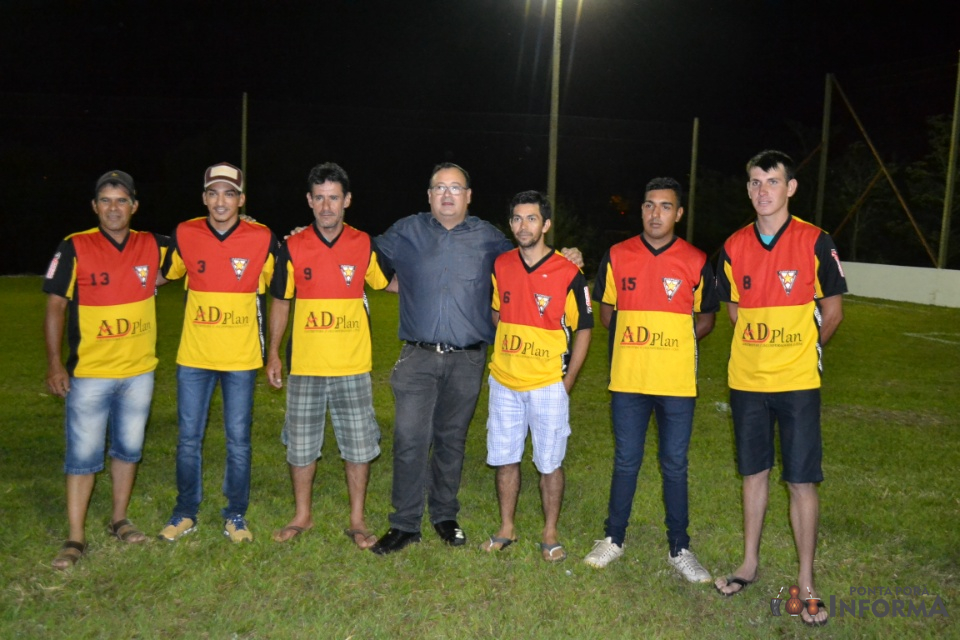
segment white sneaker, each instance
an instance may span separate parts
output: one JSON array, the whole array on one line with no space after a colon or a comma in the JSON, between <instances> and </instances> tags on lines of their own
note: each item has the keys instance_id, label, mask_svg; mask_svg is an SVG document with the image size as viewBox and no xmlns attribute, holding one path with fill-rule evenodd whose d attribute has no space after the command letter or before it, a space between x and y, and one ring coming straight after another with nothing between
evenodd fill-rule
<instances>
[{"instance_id":1,"label":"white sneaker","mask_svg":"<svg viewBox=\"0 0 960 640\"><path fill-rule=\"evenodd\" d=\"M623 547L613 542L611 537L607 537L602 540L595 541L595 545L591 552L586 555L583 561L588 565L597 568L603 568L624 554Z\"/></svg>"},{"instance_id":2,"label":"white sneaker","mask_svg":"<svg viewBox=\"0 0 960 640\"><path fill-rule=\"evenodd\" d=\"M709 573L700 563L693 552L688 549L682 549L676 557L668 556L668 561L680 575L690 582L699 583L710 583L712 579Z\"/></svg>"}]
</instances>

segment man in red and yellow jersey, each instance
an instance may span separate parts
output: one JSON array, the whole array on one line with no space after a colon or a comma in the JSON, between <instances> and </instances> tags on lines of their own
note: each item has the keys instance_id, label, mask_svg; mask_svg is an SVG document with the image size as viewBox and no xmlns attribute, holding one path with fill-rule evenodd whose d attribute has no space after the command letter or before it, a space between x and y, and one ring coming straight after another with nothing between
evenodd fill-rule
<instances>
[{"instance_id":1,"label":"man in red and yellow jersey","mask_svg":"<svg viewBox=\"0 0 960 640\"><path fill-rule=\"evenodd\" d=\"M329 406L337 443L345 465L350 511L350 525L344 532L361 550L371 548L378 539L365 525L364 506L371 461L379 455L380 430L374 414L371 376L372 364L371 326L364 284L380 290L387 286L393 273L379 255L371 236L344 223L344 214L351 201L349 176L337 163L324 163L313 168L308 177L307 201L316 219L308 229L287 239L281 247L271 286L270 338L266 373L271 386L282 388L282 365L278 351L290 317L290 300L294 300L293 321L287 351L289 370L286 417L283 432L295 501L294 519L272 536L276 542L286 542L312 527L312 486L324 439L325 415Z\"/></svg>"},{"instance_id":2,"label":"man in red and yellow jersey","mask_svg":"<svg viewBox=\"0 0 960 640\"><path fill-rule=\"evenodd\" d=\"M499 531L480 546L488 552L504 549L516 540L514 520L520 485L520 462L529 428L533 444L533 461L541 475L540 488L545 521L540 548L544 561L559 562L566 557L557 529L564 488L563 460L569 435L569 396L587 354L593 323L587 282L578 267L547 246L544 235L551 226L551 208L544 194L527 190L516 195L510 203L510 226L519 247L500 255L493 264L493 317L497 330L491 364L487 450L487 463L494 467L501 520Z\"/></svg>"},{"instance_id":3,"label":"man in red and yellow jersey","mask_svg":"<svg viewBox=\"0 0 960 640\"><path fill-rule=\"evenodd\" d=\"M104 468L104 450L108 424L113 488L112 518L109 532L124 543L142 543L146 538L127 518L126 514L141 453L154 383L156 332L155 294L159 271L168 243L167 237L131 230L130 223L139 205L132 176L122 171L110 171L97 180L92 207L99 220L99 227L68 236L60 245L47 271L42 290L48 294L45 333L48 362L47 385L53 394L66 398L66 448L65 467L69 536L52 564L61 570L73 566L86 550L85 521L96 473ZM69 311L68 338L69 354L65 367L60 354L65 325L65 311Z\"/></svg>"},{"instance_id":4,"label":"man in red and yellow jersey","mask_svg":"<svg viewBox=\"0 0 960 640\"><path fill-rule=\"evenodd\" d=\"M183 222L176 228L162 274L168 280L184 278L187 292L183 327L177 359L178 417L177 477L178 495L172 516L160 534L160 538L172 542L195 529L202 496L202 446L212 393L218 381L221 387L226 438L226 466L223 490L229 504L220 512L224 522L223 533L235 543L253 539L244 517L249 503L251 447L250 440L254 387L258 369L265 363L266 292L274 269L278 241L266 226L240 219L239 212L245 201L243 174L239 168L223 162L205 170L203 200L209 215Z\"/></svg>"},{"instance_id":5,"label":"man in red and yellow jersey","mask_svg":"<svg viewBox=\"0 0 960 640\"><path fill-rule=\"evenodd\" d=\"M755 155L747 164L747 191L758 217L754 223L734 233L724 244L719 260L718 281L720 296L727 304L734 330L728 373L739 472L743 478L744 530L744 561L731 576L717 579L716 586L724 595L734 595L756 580L761 532L767 504L769 475L775 456L774 425L778 422L783 467L782 478L790 489L790 518L799 560L798 585L804 598L815 604L819 601L814 585L813 565L816 547L819 507L817 484L823 480L820 414L821 350L842 322L842 295L847 289L837 250L829 234L791 215L787 207L797 188L792 158L781 152L770 150ZM804 622L815 626L827 623L827 610L820 605L813 614L806 608L800 613Z\"/></svg>"},{"instance_id":6,"label":"man in red and yellow jersey","mask_svg":"<svg viewBox=\"0 0 960 640\"><path fill-rule=\"evenodd\" d=\"M594 300L600 303L600 321L610 329L610 372L611 410L615 443L614 463L604 537L583 560L589 565L600 569L623 555L623 546L644 453L645 439L651 415L655 414L659 436L659 452L669 553L667 562L689 582L709 582L711 578L690 549L688 494L688 453L697 393L698 341L713 329L718 303L713 272L705 253L675 235L675 226L683 216L681 184L671 178L656 178L647 183L642 208L643 233L613 246L601 262L594 290Z\"/></svg>"}]
</instances>

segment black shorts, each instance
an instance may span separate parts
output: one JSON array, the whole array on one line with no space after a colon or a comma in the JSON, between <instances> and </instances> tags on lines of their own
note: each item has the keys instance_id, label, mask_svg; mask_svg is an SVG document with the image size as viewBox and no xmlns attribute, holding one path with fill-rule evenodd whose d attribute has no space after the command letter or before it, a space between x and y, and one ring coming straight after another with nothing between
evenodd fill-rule
<instances>
[{"instance_id":1,"label":"black shorts","mask_svg":"<svg viewBox=\"0 0 960 640\"><path fill-rule=\"evenodd\" d=\"M817 483L822 481L822 444L820 418L820 389L771 393L730 390L730 400L737 452L738 472L744 476L753 475L773 468L775 455L774 424L779 423L781 456L783 470L780 478L787 483Z\"/></svg>"}]
</instances>

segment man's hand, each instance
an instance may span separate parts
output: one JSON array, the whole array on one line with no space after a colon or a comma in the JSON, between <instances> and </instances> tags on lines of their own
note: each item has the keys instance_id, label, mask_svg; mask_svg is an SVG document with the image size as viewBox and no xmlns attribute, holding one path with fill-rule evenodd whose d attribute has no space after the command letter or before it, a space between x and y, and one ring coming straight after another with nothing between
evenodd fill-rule
<instances>
[{"instance_id":1,"label":"man's hand","mask_svg":"<svg viewBox=\"0 0 960 640\"><path fill-rule=\"evenodd\" d=\"M309 228L309 225L305 226L301 226L297 227L290 231L289 235L285 235L283 239L286 240L293 236L298 234Z\"/></svg>"},{"instance_id":2,"label":"man's hand","mask_svg":"<svg viewBox=\"0 0 960 640\"><path fill-rule=\"evenodd\" d=\"M266 374L269 384L279 390L283 385L282 378L282 364L280 358L277 356L272 355L268 357L268 361L266 367Z\"/></svg>"},{"instance_id":3,"label":"man's hand","mask_svg":"<svg viewBox=\"0 0 960 640\"><path fill-rule=\"evenodd\" d=\"M399 285L397 277L395 273L392 278L387 287L385 287L384 291L392 293L399 293Z\"/></svg>"},{"instance_id":4,"label":"man's hand","mask_svg":"<svg viewBox=\"0 0 960 640\"><path fill-rule=\"evenodd\" d=\"M561 248L561 255L582 269L584 266L583 257L581 251L575 247L573 248Z\"/></svg>"},{"instance_id":5,"label":"man's hand","mask_svg":"<svg viewBox=\"0 0 960 640\"><path fill-rule=\"evenodd\" d=\"M46 383L49 390L55 395L65 398L70 389L70 378L64 366L58 362L50 365L47 372Z\"/></svg>"}]
</instances>

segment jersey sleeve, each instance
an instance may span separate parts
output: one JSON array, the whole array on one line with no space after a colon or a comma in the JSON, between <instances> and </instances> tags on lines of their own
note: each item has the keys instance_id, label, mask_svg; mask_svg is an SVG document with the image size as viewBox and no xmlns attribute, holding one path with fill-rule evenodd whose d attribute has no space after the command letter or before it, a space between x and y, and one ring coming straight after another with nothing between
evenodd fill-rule
<instances>
[{"instance_id":1,"label":"jersey sleeve","mask_svg":"<svg viewBox=\"0 0 960 640\"><path fill-rule=\"evenodd\" d=\"M170 248L171 242L171 238L165 235L153 233L155 239L159 250L159 265L161 268L166 259L166 256Z\"/></svg>"},{"instance_id":2,"label":"jersey sleeve","mask_svg":"<svg viewBox=\"0 0 960 640\"><path fill-rule=\"evenodd\" d=\"M287 243L283 242L280 247L277 254L276 264L270 284L270 293L273 298L283 300L288 300L293 298L295 294L295 284L292 259L291 259Z\"/></svg>"},{"instance_id":3,"label":"jersey sleeve","mask_svg":"<svg viewBox=\"0 0 960 640\"><path fill-rule=\"evenodd\" d=\"M615 305L616 301L616 288L612 284L612 266L610 262L610 253L609 249L604 255L599 265L594 285L593 296L594 301ZM608 288L611 290L609 294L614 297L611 303L603 298L608 295Z\"/></svg>"},{"instance_id":4,"label":"jersey sleeve","mask_svg":"<svg viewBox=\"0 0 960 640\"><path fill-rule=\"evenodd\" d=\"M578 272L574 278L568 290L565 312L567 321L574 320L568 324L576 330L594 328L594 321L588 283L582 273Z\"/></svg>"},{"instance_id":5,"label":"jersey sleeve","mask_svg":"<svg viewBox=\"0 0 960 640\"><path fill-rule=\"evenodd\" d=\"M270 230L270 246L268 250L263 268L260 275L259 293L264 294L268 291L274 273L277 268L278 262L278 254L280 245L275 235Z\"/></svg>"},{"instance_id":6,"label":"jersey sleeve","mask_svg":"<svg viewBox=\"0 0 960 640\"><path fill-rule=\"evenodd\" d=\"M817 298L824 298L847 293L848 290L838 253L835 244L830 235L822 231L815 245L815 251L818 263L817 282Z\"/></svg>"},{"instance_id":7,"label":"jersey sleeve","mask_svg":"<svg viewBox=\"0 0 960 640\"><path fill-rule=\"evenodd\" d=\"M58 295L65 298L72 299L76 281L76 253L71 239L65 239L59 245L48 267L42 289L45 293Z\"/></svg>"},{"instance_id":8,"label":"jersey sleeve","mask_svg":"<svg viewBox=\"0 0 960 640\"><path fill-rule=\"evenodd\" d=\"M365 277L366 283L372 288L377 290L384 289L389 283L393 277L394 273L391 261L379 251L376 241L371 237L371 253L369 265Z\"/></svg>"},{"instance_id":9,"label":"jersey sleeve","mask_svg":"<svg viewBox=\"0 0 960 640\"><path fill-rule=\"evenodd\" d=\"M731 280L732 268L731 260L726 250L726 244L719 253L716 277L717 293L720 301L731 303L738 303L739 299L739 294L734 284Z\"/></svg>"},{"instance_id":10,"label":"jersey sleeve","mask_svg":"<svg viewBox=\"0 0 960 640\"><path fill-rule=\"evenodd\" d=\"M716 278L709 260L705 259L701 272L701 277L694 293L694 306L693 311L696 313L715 313L719 311L719 298Z\"/></svg>"},{"instance_id":11,"label":"jersey sleeve","mask_svg":"<svg viewBox=\"0 0 960 640\"><path fill-rule=\"evenodd\" d=\"M500 312L500 299L496 275L495 271L491 273L492 287L492 310L496 312Z\"/></svg>"},{"instance_id":12,"label":"jersey sleeve","mask_svg":"<svg viewBox=\"0 0 960 640\"><path fill-rule=\"evenodd\" d=\"M181 256L177 241L177 230L174 230L170 237L168 246L164 260L161 267L161 275L168 280L176 280L182 278L186 275L186 266Z\"/></svg>"}]
</instances>

